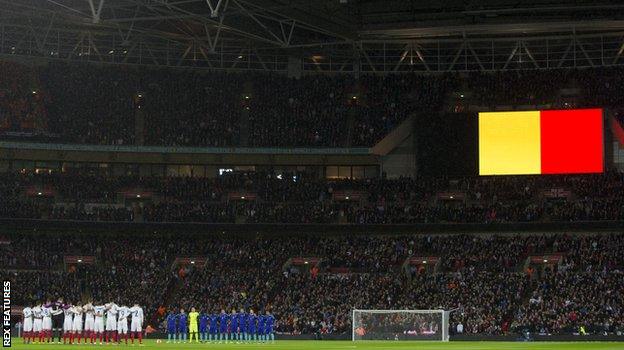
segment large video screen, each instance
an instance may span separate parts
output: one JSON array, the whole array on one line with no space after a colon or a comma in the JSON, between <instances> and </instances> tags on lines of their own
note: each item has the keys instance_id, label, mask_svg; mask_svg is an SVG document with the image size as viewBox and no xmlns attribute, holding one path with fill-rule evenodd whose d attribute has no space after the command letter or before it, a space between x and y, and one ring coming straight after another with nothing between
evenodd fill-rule
<instances>
[{"instance_id":1,"label":"large video screen","mask_svg":"<svg viewBox=\"0 0 624 350\"><path fill-rule=\"evenodd\" d=\"M557 174L582 173L603 173L604 166L603 109L576 109L574 110L549 110L498 112L479 112L478 124L479 142L479 175Z\"/></svg>"}]
</instances>

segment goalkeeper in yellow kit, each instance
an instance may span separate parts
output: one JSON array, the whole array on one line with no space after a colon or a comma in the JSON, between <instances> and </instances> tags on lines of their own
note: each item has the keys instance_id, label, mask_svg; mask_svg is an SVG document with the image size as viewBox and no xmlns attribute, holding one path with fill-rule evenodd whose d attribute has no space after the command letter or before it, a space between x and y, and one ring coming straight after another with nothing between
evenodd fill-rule
<instances>
[{"instance_id":1,"label":"goalkeeper in yellow kit","mask_svg":"<svg viewBox=\"0 0 624 350\"><path fill-rule=\"evenodd\" d=\"M189 343L192 343L193 339L193 336L195 336L196 342L199 342L198 325L198 320L199 314L193 306L191 310L188 315L189 315L189 331L190 335L189 338Z\"/></svg>"}]
</instances>

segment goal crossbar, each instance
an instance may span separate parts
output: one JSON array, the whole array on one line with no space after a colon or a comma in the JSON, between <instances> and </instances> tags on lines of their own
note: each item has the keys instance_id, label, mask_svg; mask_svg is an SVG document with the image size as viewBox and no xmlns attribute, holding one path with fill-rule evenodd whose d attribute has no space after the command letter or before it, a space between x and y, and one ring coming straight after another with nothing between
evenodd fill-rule
<instances>
[{"instance_id":1,"label":"goal crossbar","mask_svg":"<svg viewBox=\"0 0 624 350\"><path fill-rule=\"evenodd\" d=\"M373 309L353 309L353 312L357 312L378 313L430 313L428 314L435 313L439 313L448 312L442 309L418 310L411 310L407 309L401 310L399 309L395 310Z\"/></svg>"}]
</instances>

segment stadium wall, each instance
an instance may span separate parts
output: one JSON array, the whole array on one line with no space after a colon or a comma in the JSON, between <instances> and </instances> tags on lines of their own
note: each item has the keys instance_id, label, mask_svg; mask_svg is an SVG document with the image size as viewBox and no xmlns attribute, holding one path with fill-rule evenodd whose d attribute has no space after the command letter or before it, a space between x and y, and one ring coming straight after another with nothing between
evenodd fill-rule
<instances>
[{"instance_id":1,"label":"stadium wall","mask_svg":"<svg viewBox=\"0 0 624 350\"><path fill-rule=\"evenodd\" d=\"M413 177L417 174L416 153L416 135L413 131L414 125L413 116L404 121L397 127L387 135L373 147L371 148L371 152L380 156L382 171L387 178L409 177Z\"/></svg>"},{"instance_id":2,"label":"stadium wall","mask_svg":"<svg viewBox=\"0 0 624 350\"><path fill-rule=\"evenodd\" d=\"M414 133L405 139L388 154L381 157L381 169L387 178L411 177L415 177L417 172Z\"/></svg>"}]
</instances>

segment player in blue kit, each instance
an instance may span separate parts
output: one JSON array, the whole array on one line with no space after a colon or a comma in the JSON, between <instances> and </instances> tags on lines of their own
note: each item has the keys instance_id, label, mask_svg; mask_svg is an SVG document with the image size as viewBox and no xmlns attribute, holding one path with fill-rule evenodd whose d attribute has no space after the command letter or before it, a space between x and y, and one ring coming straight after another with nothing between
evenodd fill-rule
<instances>
[{"instance_id":1,"label":"player in blue kit","mask_svg":"<svg viewBox=\"0 0 624 350\"><path fill-rule=\"evenodd\" d=\"M241 341L247 341L248 339L247 329L248 319L248 314L241 307L239 314L239 328L241 335Z\"/></svg>"},{"instance_id":2,"label":"player in blue kit","mask_svg":"<svg viewBox=\"0 0 624 350\"><path fill-rule=\"evenodd\" d=\"M257 317L254 312L251 308L249 314L248 318L247 331L249 335L249 341L257 341L257 333L256 335L257 329Z\"/></svg>"},{"instance_id":3,"label":"player in blue kit","mask_svg":"<svg viewBox=\"0 0 624 350\"><path fill-rule=\"evenodd\" d=\"M272 342L276 341L275 340L274 331L275 321L275 317L268 311L266 311L266 318L265 333L267 338L267 342L269 340Z\"/></svg>"},{"instance_id":4,"label":"player in blue kit","mask_svg":"<svg viewBox=\"0 0 624 350\"><path fill-rule=\"evenodd\" d=\"M214 314L210 314L209 319L209 341L212 342L214 338L214 341L217 341L218 323L218 315Z\"/></svg>"},{"instance_id":5,"label":"player in blue kit","mask_svg":"<svg viewBox=\"0 0 624 350\"><path fill-rule=\"evenodd\" d=\"M229 330L232 342L233 341L240 341L239 324L238 326L239 320L238 315L235 309L232 309L232 313L230 315L230 328Z\"/></svg>"},{"instance_id":6,"label":"player in blue kit","mask_svg":"<svg viewBox=\"0 0 624 350\"><path fill-rule=\"evenodd\" d=\"M208 339L208 335L207 333L208 331L209 315L204 312L202 312L199 318L199 323L200 341L205 343Z\"/></svg>"},{"instance_id":7,"label":"player in blue kit","mask_svg":"<svg viewBox=\"0 0 624 350\"><path fill-rule=\"evenodd\" d=\"M167 343L172 342L170 341L176 342L177 322L177 315L172 311L174 310L170 310L168 315L167 316L166 320L167 326L167 332L168 334Z\"/></svg>"},{"instance_id":8,"label":"player in blue kit","mask_svg":"<svg viewBox=\"0 0 624 350\"><path fill-rule=\"evenodd\" d=\"M179 314L178 317L178 326L179 340L182 342L186 343L188 330L188 317L184 310L185 309L181 309Z\"/></svg>"},{"instance_id":9,"label":"player in blue kit","mask_svg":"<svg viewBox=\"0 0 624 350\"><path fill-rule=\"evenodd\" d=\"M258 324L257 328L258 340L262 342L264 342L266 320L265 316L260 313L259 312L258 319Z\"/></svg>"},{"instance_id":10,"label":"player in blue kit","mask_svg":"<svg viewBox=\"0 0 624 350\"><path fill-rule=\"evenodd\" d=\"M219 343L223 342L227 343L228 339L228 325L230 317L229 316L225 311L223 308L219 316Z\"/></svg>"}]
</instances>

